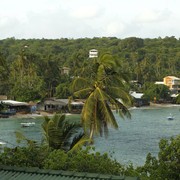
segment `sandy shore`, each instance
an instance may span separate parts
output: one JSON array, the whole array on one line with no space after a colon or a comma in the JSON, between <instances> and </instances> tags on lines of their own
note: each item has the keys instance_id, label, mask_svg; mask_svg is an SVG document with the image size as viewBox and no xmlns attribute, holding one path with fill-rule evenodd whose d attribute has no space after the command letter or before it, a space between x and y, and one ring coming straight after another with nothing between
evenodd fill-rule
<instances>
[{"instance_id":1,"label":"sandy shore","mask_svg":"<svg viewBox=\"0 0 180 180\"><path fill-rule=\"evenodd\" d=\"M151 101L150 106L151 107L180 107L180 104L160 104L152 103Z\"/></svg>"},{"instance_id":2,"label":"sandy shore","mask_svg":"<svg viewBox=\"0 0 180 180\"><path fill-rule=\"evenodd\" d=\"M35 113L26 113L28 114L17 113L14 115L10 117L19 118L33 118L40 117L49 116L53 116L54 114L53 113L43 112L39 112Z\"/></svg>"},{"instance_id":3,"label":"sandy shore","mask_svg":"<svg viewBox=\"0 0 180 180\"><path fill-rule=\"evenodd\" d=\"M14 115L10 117L17 118L34 118L48 116L48 117L52 117L55 113L51 113L43 111L39 111L35 113L30 114L32 113L25 114L19 113L14 114L16 115ZM140 108L138 109L143 108L154 108L169 107L180 107L180 104L162 104L150 103L150 106L134 107L129 108L129 109L133 109L135 108L137 109ZM66 115L71 115L70 113L66 113Z\"/></svg>"},{"instance_id":4,"label":"sandy shore","mask_svg":"<svg viewBox=\"0 0 180 180\"><path fill-rule=\"evenodd\" d=\"M17 113L14 115L10 117L19 118L33 118L42 117L46 116L51 117L56 113L54 112L55 113L50 113L42 111L41 112L33 113L24 114L20 113ZM70 113L66 113L66 115L72 115Z\"/></svg>"}]
</instances>

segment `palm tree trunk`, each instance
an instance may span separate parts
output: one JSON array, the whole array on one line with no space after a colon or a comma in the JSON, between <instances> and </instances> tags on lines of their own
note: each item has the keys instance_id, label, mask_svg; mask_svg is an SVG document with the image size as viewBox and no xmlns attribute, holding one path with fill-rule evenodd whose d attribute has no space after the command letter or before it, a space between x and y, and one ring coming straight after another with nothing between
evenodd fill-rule
<instances>
[{"instance_id":1,"label":"palm tree trunk","mask_svg":"<svg viewBox=\"0 0 180 180\"><path fill-rule=\"evenodd\" d=\"M94 128L93 125L94 127L93 123L91 129L90 134L90 138L89 136L90 140L90 144L94 143L93 142L93 136L94 132Z\"/></svg>"},{"instance_id":2,"label":"palm tree trunk","mask_svg":"<svg viewBox=\"0 0 180 180\"><path fill-rule=\"evenodd\" d=\"M95 130L95 122L94 124L97 114L97 99L94 107L94 120L92 120L91 128L90 133L90 138L89 136L90 140L91 145L93 142L94 128Z\"/></svg>"}]
</instances>

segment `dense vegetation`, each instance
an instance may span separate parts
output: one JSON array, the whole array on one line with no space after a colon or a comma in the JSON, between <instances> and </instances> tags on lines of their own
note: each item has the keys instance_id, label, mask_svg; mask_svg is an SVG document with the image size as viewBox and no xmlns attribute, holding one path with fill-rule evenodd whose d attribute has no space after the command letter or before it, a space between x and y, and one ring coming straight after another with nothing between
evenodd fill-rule
<instances>
[{"instance_id":1,"label":"dense vegetation","mask_svg":"<svg viewBox=\"0 0 180 180\"><path fill-rule=\"evenodd\" d=\"M33 39L25 40L16 40L12 38L0 41L0 94L8 95L9 98L25 101L36 100L54 96L65 98L71 95L80 98L86 98L86 103L82 112L82 126L85 126L83 133L78 134L80 126L66 124L64 115L59 118L55 115L51 120L47 116L42 126L45 134L45 144L37 145L35 142L24 137L19 134L19 137L27 142L27 147L5 148L3 153L0 154L0 163L7 165L23 166L91 172L114 174L123 174L131 176L139 176L143 179L179 179L180 150L179 152L180 137L170 139L170 141L162 139L159 145L160 151L157 158L148 153L144 166L135 168L131 164L126 166L122 165L115 160L111 159L107 154L102 154L93 151L89 145L87 149L78 149L80 144L89 144L84 135L90 132L89 138L92 139L94 132L101 135L106 133L109 124L117 128L116 122L110 109L113 105L120 115L130 115L126 106L116 99L118 94L121 100L126 102L131 101L128 91L133 89L144 91L146 96L152 100L155 94L158 99L164 98L168 98L169 92L167 87L160 85L154 85L154 81L161 81L163 77L169 75L180 76L180 52L180 41L172 37L153 39L143 39L131 37L123 40L115 38L71 39L45 40L47 39L37 40ZM136 80L143 84L142 89L134 86L126 86L125 82L127 77L131 80ZM88 51L93 48L98 49L100 58L93 60L88 58ZM61 70L65 66L69 67L71 70L69 75L64 75ZM77 83L85 77L88 83ZM76 85L70 89L72 83ZM104 52L108 59L100 57L105 57ZM179 96L176 101L179 102Z\"/></svg>"},{"instance_id":2,"label":"dense vegetation","mask_svg":"<svg viewBox=\"0 0 180 180\"><path fill-rule=\"evenodd\" d=\"M91 39L87 38L79 39L56 39L52 40L44 39L24 39L20 40L13 38L11 38L0 40L0 95L6 95L10 98L18 100L27 101L41 99L48 97L56 96L64 99L70 95L70 85L72 78L86 72L78 71L83 65L84 68L92 62L88 57L89 50L94 48L98 50L100 55L109 52L121 65L121 72L124 73L129 74L130 80L137 80L143 84L149 82L162 81L163 77L170 75L180 77L180 41L174 37L170 37L151 39L144 39L133 37L124 39L102 37L103 38L95 38ZM62 75L61 71L64 66L71 68L70 76Z\"/></svg>"},{"instance_id":3,"label":"dense vegetation","mask_svg":"<svg viewBox=\"0 0 180 180\"><path fill-rule=\"evenodd\" d=\"M133 164L123 165L113 159L107 154L100 154L99 152L95 152L93 147L89 147L85 149L80 149L76 151L70 151L66 152L61 149L54 149L48 148L44 145L40 146L31 141L28 141L28 146L24 147L20 146L13 148L5 148L3 153L0 154L0 164L6 165L17 166L24 167L22 166L31 167L36 167L48 169L65 170L75 171L82 172L90 172L97 173L118 175L123 174L129 176L139 176L143 180L166 180L164 179L172 180L176 180L180 179L179 168L180 170L180 149L179 151L180 143L180 136L175 137L170 139L172 140L163 139L160 141L159 146L160 150L157 157L153 157L150 153L147 155L145 164L140 167L134 167Z\"/></svg>"}]
</instances>

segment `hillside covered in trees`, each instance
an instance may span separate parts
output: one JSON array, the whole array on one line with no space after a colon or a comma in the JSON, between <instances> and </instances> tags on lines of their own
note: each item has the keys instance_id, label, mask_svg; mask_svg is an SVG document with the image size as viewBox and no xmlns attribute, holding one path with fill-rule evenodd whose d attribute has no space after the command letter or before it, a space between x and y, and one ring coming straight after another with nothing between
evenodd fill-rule
<instances>
[{"instance_id":1,"label":"hillside covered in trees","mask_svg":"<svg viewBox=\"0 0 180 180\"><path fill-rule=\"evenodd\" d=\"M60 98L67 98L70 94L70 84L72 80L72 77L80 75L87 72L82 70L83 68L88 67L91 63L91 59L88 58L89 49L98 49L99 55L106 53L112 54L116 60L118 60L121 65L122 72L128 74L129 80L136 80L143 84L158 81L162 81L163 77L170 75L180 77L180 40L173 37L169 37L152 39L144 39L133 37L123 39L119 39L115 37L90 38L74 39L69 39L65 38L59 39L20 39L11 38L0 40L0 95L6 95L10 98L22 101L38 100L47 97L56 96ZM62 67L70 67L70 72L69 76L62 73Z\"/></svg>"}]
</instances>

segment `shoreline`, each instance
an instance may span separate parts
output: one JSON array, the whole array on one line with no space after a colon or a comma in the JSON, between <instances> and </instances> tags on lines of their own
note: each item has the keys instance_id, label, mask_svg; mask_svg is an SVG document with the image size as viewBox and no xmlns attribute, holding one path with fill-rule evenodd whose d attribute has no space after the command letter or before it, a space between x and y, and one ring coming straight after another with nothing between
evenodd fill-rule
<instances>
[{"instance_id":1,"label":"shoreline","mask_svg":"<svg viewBox=\"0 0 180 180\"><path fill-rule=\"evenodd\" d=\"M16 113L15 115L7 117L10 118L24 118L37 119L39 117L41 118L45 116L52 117L55 113L56 112L52 113L51 113L43 111L37 111L37 113L26 113L28 114ZM150 103L150 105L148 106L134 107L130 107L129 110L138 109L142 109L147 108L145 109L157 108L161 108L176 107L180 107L180 104L162 104ZM73 114L69 113L66 113L64 114L68 116ZM0 118L0 120L3 119L7 119L5 118Z\"/></svg>"},{"instance_id":2,"label":"shoreline","mask_svg":"<svg viewBox=\"0 0 180 180\"><path fill-rule=\"evenodd\" d=\"M180 109L180 104L162 104L150 103L150 105L148 106L135 107L134 105L134 107L130 107L129 110L140 109L155 109L164 108L179 107Z\"/></svg>"},{"instance_id":3,"label":"shoreline","mask_svg":"<svg viewBox=\"0 0 180 180\"><path fill-rule=\"evenodd\" d=\"M41 111L36 112L38 113L26 113L28 114L16 113L15 115L7 117L10 118L22 118L23 120L23 118L38 119L38 117L41 118L45 116L52 117L55 113L56 112L52 113ZM66 116L72 115L69 113L65 113ZM7 118L2 118L2 119L6 119ZM0 119L1 120L1 117Z\"/></svg>"},{"instance_id":4,"label":"shoreline","mask_svg":"<svg viewBox=\"0 0 180 180\"><path fill-rule=\"evenodd\" d=\"M150 107L180 107L180 104L169 104L171 103L164 104L166 103L162 104L159 104L150 102Z\"/></svg>"}]
</instances>

